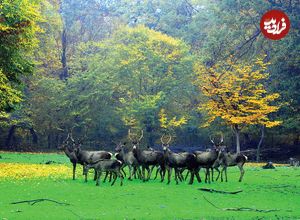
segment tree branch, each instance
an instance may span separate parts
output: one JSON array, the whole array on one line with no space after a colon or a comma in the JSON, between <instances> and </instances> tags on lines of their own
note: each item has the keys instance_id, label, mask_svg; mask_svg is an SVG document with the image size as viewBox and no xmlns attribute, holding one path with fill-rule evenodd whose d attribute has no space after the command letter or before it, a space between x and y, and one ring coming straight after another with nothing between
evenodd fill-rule
<instances>
[{"instance_id":1,"label":"tree branch","mask_svg":"<svg viewBox=\"0 0 300 220\"><path fill-rule=\"evenodd\" d=\"M31 205L33 205L39 202L47 201L55 203L61 205L71 205L68 203L60 202L50 199L42 198L42 199L26 200L15 202L9 203L12 204L16 204L27 203Z\"/></svg>"}]
</instances>

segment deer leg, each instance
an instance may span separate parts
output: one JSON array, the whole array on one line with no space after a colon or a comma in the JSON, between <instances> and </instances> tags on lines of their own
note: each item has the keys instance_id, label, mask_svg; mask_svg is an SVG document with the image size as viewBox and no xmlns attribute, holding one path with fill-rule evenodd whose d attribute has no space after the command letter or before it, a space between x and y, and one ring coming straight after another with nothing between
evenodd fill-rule
<instances>
[{"instance_id":1,"label":"deer leg","mask_svg":"<svg viewBox=\"0 0 300 220\"><path fill-rule=\"evenodd\" d=\"M241 175L240 173L239 183L240 182L241 182L245 172L243 168L243 167L244 166L239 164L238 166L240 170Z\"/></svg>"},{"instance_id":2,"label":"deer leg","mask_svg":"<svg viewBox=\"0 0 300 220\"><path fill-rule=\"evenodd\" d=\"M184 180L183 174L184 170L184 169L183 169L179 171L179 179L182 183Z\"/></svg>"},{"instance_id":3,"label":"deer leg","mask_svg":"<svg viewBox=\"0 0 300 220\"><path fill-rule=\"evenodd\" d=\"M151 177L151 175L155 166L156 165L153 165L150 170L149 177L148 179L152 178Z\"/></svg>"},{"instance_id":4,"label":"deer leg","mask_svg":"<svg viewBox=\"0 0 300 220\"><path fill-rule=\"evenodd\" d=\"M187 174L190 173L191 175L189 183L191 186L193 184L194 180L195 171L193 170L188 170ZM186 175L186 179L187 177L189 175Z\"/></svg>"},{"instance_id":5,"label":"deer leg","mask_svg":"<svg viewBox=\"0 0 300 220\"><path fill-rule=\"evenodd\" d=\"M118 175L120 179L120 186L124 185L123 184L123 179L124 179L122 174L119 170Z\"/></svg>"},{"instance_id":6,"label":"deer leg","mask_svg":"<svg viewBox=\"0 0 300 220\"><path fill-rule=\"evenodd\" d=\"M216 167L214 168L218 173L216 180L217 182L218 180L220 175L220 171L219 168Z\"/></svg>"},{"instance_id":7,"label":"deer leg","mask_svg":"<svg viewBox=\"0 0 300 220\"><path fill-rule=\"evenodd\" d=\"M206 168L206 178L205 182L211 183L210 182L210 173L209 168Z\"/></svg>"},{"instance_id":8,"label":"deer leg","mask_svg":"<svg viewBox=\"0 0 300 220\"><path fill-rule=\"evenodd\" d=\"M199 173L200 169L196 169L195 172L195 173L198 183L201 183L201 179Z\"/></svg>"},{"instance_id":9,"label":"deer leg","mask_svg":"<svg viewBox=\"0 0 300 220\"><path fill-rule=\"evenodd\" d=\"M110 183L112 179L112 172L110 172L110 176L109 181Z\"/></svg>"},{"instance_id":10,"label":"deer leg","mask_svg":"<svg viewBox=\"0 0 300 220\"><path fill-rule=\"evenodd\" d=\"M168 167L168 180L167 184L170 184L170 181L172 172L172 168L170 167Z\"/></svg>"},{"instance_id":11,"label":"deer leg","mask_svg":"<svg viewBox=\"0 0 300 220\"><path fill-rule=\"evenodd\" d=\"M161 174L160 170L161 172L161 168L159 167L157 167L156 173L154 179L155 180L157 178L158 174L159 171Z\"/></svg>"},{"instance_id":12,"label":"deer leg","mask_svg":"<svg viewBox=\"0 0 300 220\"><path fill-rule=\"evenodd\" d=\"M146 167L142 166L142 179L144 183L145 181L145 168Z\"/></svg>"},{"instance_id":13,"label":"deer leg","mask_svg":"<svg viewBox=\"0 0 300 220\"><path fill-rule=\"evenodd\" d=\"M132 170L132 166L130 165L128 165L129 171L129 175L128 180L132 180L132 174L133 176Z\"/></svg>"},{"instance_id":14,"label":"deer leg","mask_svg":"<svg viewBox=\"0 0 300 220\"><path fill-rule=\"evenodd\" d=\"M102 172L100 171L97 172L96 186L99 186L100 178Z\"/></svg>"},{"instance_id":15,"label":"deer leg","mask_svg":"<svg viewBox=\"0 0 300 220\"><path fill-rule=\"evenodd\" d=\"M142 172L139 166L135 167L136 171L135 171L137 174L137 178L142 179Z\"/></svg>"},{"instance_id":16,"label":"deer leg","mask_svg":"<svg viewBox=\"0 0 300 220\"><path fill-rule=\"evenodd\" d=\"M76 163L73 163L73 180L75 180L75 176L76 168Z\"/></svg>"},{"instance_id":17,"label":"deer leg","mask_svg":"<svg viewBox=\"0 0 300 220\"><path fill-rule=\"evenodd\" d=\"M207 167L205 170L205 183L207 183Z\"/></svg>"},{"instance_id":18,"label":"deer leg","mask_svg":"<svg viewBox=\"0 0 300 220\"><path fill-rule=\"evenodd\" d=\"M126 174L124 170L125 167L122 167L120 171L123 176L126 177Z\"/></svg>"},{"instance_id":19,"label":"deer leg","mask_svg":"<svg viewBox=\"0 0 300 220\"><path fill-rule=\"evenodd\" d=\"M165 181L164 180L166 170L165 166L164 168L160 168L160 170L161 182Z\"/></svg>"},{"instance_id":20,"label":"deer leg","mask_svg":"<svg viewBox=\"0 0 300 220\"><path fill-rule=\"evenodd\" d=\"M109 173L110 172L106 171L105 176L103 182L104 183L105 183Z\"/></svg>"},{"instance_id":21,"label":"deer leg","mask_svg":"<svg viewBox=\"0 0 300 220\"><path fill-rule=\"evenodd\" d=\"M225 165L224 169L225 168L224 170L225 174L225 180L227 183L227 167Z\"/></svg>"},{"instance_id":22,"label":"deer leg","mask_svg":"<svg viewBox=\"0 0 300 220\"><path fill-rule=\"evenodd\" d=\"M95 173L97 173L95 168L94 170L94 179L93 180L95 181L97 177L97 174Z\"/></svg>"},{"instance_id":23,"label":"deer leg","mask_svg":"<svg viewBox=\"0 0 300 220\"><path fill-rule=\"evenodd\" d=\"M179 173L178 168L174 168L175 172L175 179L177 186L178 184L178 171Z\"/></svg>"},{"instance_id":24,"label":"deer leg","mask_svg":"<svg viewBox=\"0 0 300 220\"><path fill-rule=\"evenodd\" d=\"M184 179L187 180L188 176L190 172L189 170L188 170Z\"/></svg>"},{"instance_id":25,"label":"deer leg","mask_svg":"<svg viewBox=\"0 0 300 220\"><path fill-rule=\"evenodd\" d=\"M146 180L147 182L150 178L151 174L151 168L150 170L149 166L147 166L146 169L148 173L148 175Z\"/></svg>"},{"instance_id":26,"label":"deer leg","mask_svg":"<svg viewBox=\"0 0 300 220\"><path fill-rule=\"evenodd\" d=\"M225 167L223 167L221 171L221 182L223 182L223 175Z\"/></svg>"},{"instance_id":27,"label":"deer leg","mask_svg":"<svg viewBox=\"0 0 300 220\"><path fill-rule=\"evenodd\" d=\"M113 175L113 180L111 186L113 186L117 178L117 175L115 171L113 171L112 170L111 175Z\"/></svg>"},{"instance_id":28,"label":"deer leg","mask_svg":"<svg viewBox=\"0 0 300 220\"><path fill-rule=\"evenodd\" d=\"M85 182L87 182L87 179L88 171L85 175L84 173L85 178ZM85 164L84 166L83 164L83 170L84 168Z\"/></svg>"},{"instance_id":29,"label":"deer leg","mask_svg":"<svg viewBox=\"0 0 300 220\"><path fill-rule=\"evenodd\" d=\"M212 166L211 168L211 179L213 183L214 181L214 172Z\"/></svg>"}]
</instances>

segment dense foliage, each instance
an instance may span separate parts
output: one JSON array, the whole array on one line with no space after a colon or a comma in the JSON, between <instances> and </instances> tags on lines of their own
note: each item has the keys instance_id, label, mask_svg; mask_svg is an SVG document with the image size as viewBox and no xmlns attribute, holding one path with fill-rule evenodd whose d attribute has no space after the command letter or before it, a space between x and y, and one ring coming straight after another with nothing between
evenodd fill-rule
<instances>
[{"instance_id":1,"label":"dense foliage","mask_svg":"<svg viewBox=\"0 0 300 220\"><path fill-rule=\"evenodd\" d=\"M152 145L158 144L161 133L170 132L176 137L174 144L182 146L203 146L208 144L208 135L224 134L226 144L235 148L235 137L229 126L238 125L242 149L256 146L260 140L260 125L267 126L264 145L269 147L299 145L299 94L300 48L299 17L300 6L296 0L288 1L261 0L257 1L237 1L233 0L219 1L196 0L148 1L122 1L28 0L9 1L4 0L0 2L0 96L1 131L0 142L3 149L12 146L18 148L32 146L55 148L73 127L74 136L88 135L85 144L90 147L105 146L110 149L113 145L112 140L117 141L126 138L128 128L145 131L145 144ZM263 13L275 7L286 12L292 22L290 33L281 41L270 41L260 33L259 22ZM220 91L212 90L211 77L215 74L224 75L218 81ZM228 96L223 107L208 97L216 96ZM201 127L207 120L208 114L215 119L207 128ZM237 107L240 111L227 114L225 109ZM208 91L198 90L205 87ZM197 107L202 104L202 111Z\"/></svg>"}]
</instances>

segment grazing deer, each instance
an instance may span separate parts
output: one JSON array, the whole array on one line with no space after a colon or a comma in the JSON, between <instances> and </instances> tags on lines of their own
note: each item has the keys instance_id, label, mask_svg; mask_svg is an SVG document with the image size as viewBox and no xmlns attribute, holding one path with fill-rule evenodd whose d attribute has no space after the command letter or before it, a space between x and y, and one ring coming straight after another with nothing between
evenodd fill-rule
<instances>
[{"instance_id":1,"label":"grazing deer","mask_svg":"<svg viewBox=\"0 0 300 220\"><path fill-rule=\"evenodd\" d=\"M170 144L172 138L170 134L169 137L168 141L164 141L164 134L161 138L161 141L164 154L166 169L168 172L168 180L167 184L171 183L170 182L172 170L173 168L175 171L175 180L177 185L178 183L178 177L179 179L181 174L180 172L180 168L185 168L189 170L193 175L195 171L196 161L196 157L194 154L186 152L180 153L176 153L172 152L169 148L169 142ZM197 178L201 179L200 178L198 173L196 173Z\"/></svg>"},{"instance_id":2,"label":"grazing deer","mask_svg":"<svg viewBox=\"0 0 300 220\"><path fill-rule=\"evenodd\" d=\"M150 179L151 173L149 166L158 166L160 167L161 175L161 181L163 181L164 174L165 170L164 156L162 152L157 151L153 150L144 150L140 149L139 144L143 137L143 131L141 132L141 136L137 139L133 139L130 132L129 128L128 134L129 138L131 141L133 145L133 152L139 164L142 168L142 177L143 181L147 181ZM148 174L147 178L145 178L145 169L147 170Z\"/></svg>"},{"instance_id":3,"label":"grazing deer","mask_svg":"<svg viewBox=\"0 0 300 220\"><path fill-rule=\"evenodd\" d=\"M240 175L239 182L241 182L245 172L243 168L244 165L247 160L247 156L243 155L245 154L238 153L232 154L229 152L228 151L226 146L222 146L219 150L218 156L213 166L214 167L222 166L221 175L221 180L223 183L223 172L225 172L225 180L227 183L227 167L234 166L238 166L238 167L240 171Z\"/></svg>"}]
</instances>

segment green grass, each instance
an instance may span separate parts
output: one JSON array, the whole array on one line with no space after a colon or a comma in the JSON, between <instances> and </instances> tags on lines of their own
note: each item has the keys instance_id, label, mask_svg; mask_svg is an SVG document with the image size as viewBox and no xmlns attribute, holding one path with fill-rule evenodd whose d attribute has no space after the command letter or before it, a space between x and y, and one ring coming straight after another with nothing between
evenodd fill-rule
<instances>
[{"instance_id":1,"label":"green grass","mask_svg":"<svg viewBox=\"0 0 300 220\"><path fill-rule=\"evenodd\" d=\"M280 167L273 170L264 170L258 167L252 167L246 166L246 172L242 183L237 182L239 174L238 168L230 168L228 173L229 183L214 182L210 184L196 183L192 186L185 183L175 184L174 180L168 185L152 180L143 184L140 180L124 181L123 187L119 186L119 181L112 187L107 183L102 183L97 188L90 175L88 183L84 183L80 167L75 181L71 180L71 173L67 174L65 178L58 179L48 178L15 180L16 179L0 179L1 194L0 199L0 219L300 219L300 177L300 169L285 167ZM43 163L48 160L52 160L69 165L64 155L48 154L20 154L0 153L2 157L1 162ZM49 202L43 202L30 205L26 203L14 205L10 202L46 198L68 203L69 207ZM265 213L250 211L224 211L213 206L207 200L221 208L246 207L264 210L271 209L277 209L278 211ZM235 195L231 195L203 192L196 189L201 187L230 191L243 190L243 192Z\"/></svg>"}]
</instances>

